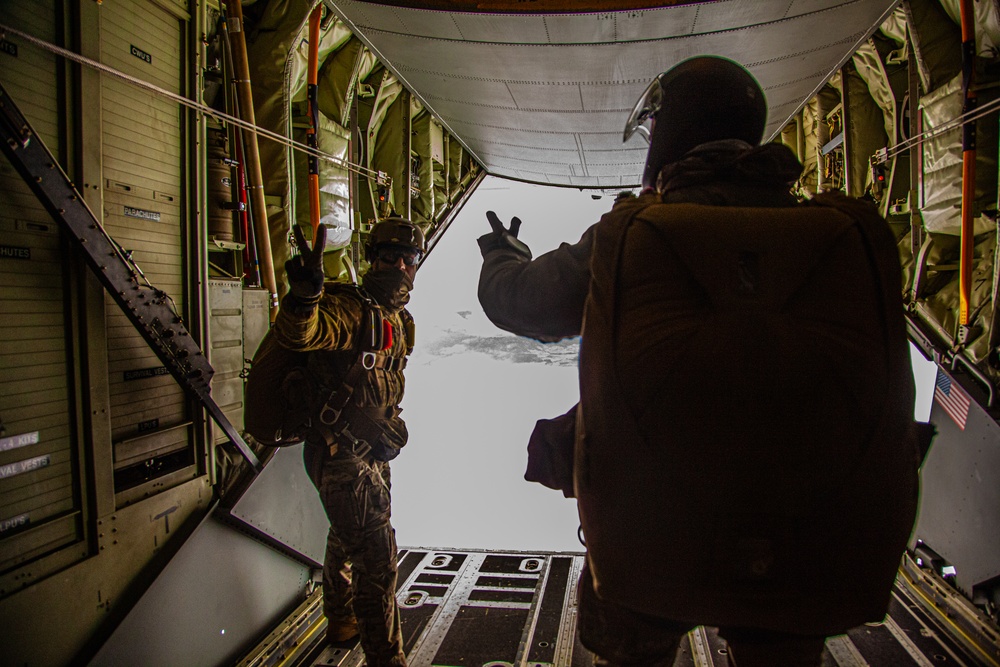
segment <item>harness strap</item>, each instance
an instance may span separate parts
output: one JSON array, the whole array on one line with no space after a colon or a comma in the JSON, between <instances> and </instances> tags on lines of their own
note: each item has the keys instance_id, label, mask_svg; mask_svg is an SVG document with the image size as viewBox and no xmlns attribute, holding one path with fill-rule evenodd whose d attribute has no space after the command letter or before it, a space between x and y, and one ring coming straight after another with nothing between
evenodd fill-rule
<instances>
[{"instance_id":1,"label":"harness strap","mask_svg":"<svg viewBox=\"0 0 1000 667\"><path fill-rule=\"evenodd\" d=\"M329 449L330 454L334 455L341 447L363 458L368 455L374 445L386 438L382 423L397 416L401 410L397 406L377 407L359 407L351 401L355 388L364 373L377 369L391 372L404 370L408 357L395 358L384 351L365 351L369 342L359 341L357 356L338 387L332 391L321 406L318 416L312 420L311 429ZM367 313L372 313L377 307L372 298L358 285L356 291L365 303Z\"/></svg>"},{"instance_id":2,"label":"harness strap","mask_svg":"<svg viewBox=\"0 0 1000 667\"><path fill-rule=\"evenodd\" d=\"M331 455L335 455L341 448L363 458L369 455L373 445L386 436L380 422L397 417L401 410L396 406L372 407L360 407L351 402L355 386L364 372L377 368L392 370L405 367L405 358L395 359L385 354L361 353L348 371L340 387L332 392L320 410L317 422L312 423L314 431L321 436Z\"/></svg>"},{"instance_id":3,"label":"harness strap","mask_svg":"<svg viewBox=\"0 0 1000 667\"><path fill-rule=\"evenodd\" d=\"M352 405L348 405L343 412L337 425L333 430L334 442L330 444L330 454L334 456L341 447L362 458L368 455L373 446L386 436L380 421L397 416L400 412L399 408L393 406L374 408L362 408Z\"/></svg>"},{"instance_id":4,"label":"harness strap","mask_svg":"<svg viewBox=\"0 0 1000 667\"><path fill-rule=\"evenodd\" d=\"M323 438L323 442L332 457L339 451L350 452L361 458L367 457L372 450L372 443L378 443L379 439L384 437L384 431L379 421L395 417L402 411L396 406L362 408L352 405L347 405L334 426L321 424L313 431Z\"/></svg>"},{"instance_id":5,"label":"harness strap","mask_svg":"<svg viewBox=\"0 0 1000 667\"><path fill-rule=\"evenodd\" d=\"M377 369L389 371L396 371L403 370L407 364L407 357L395 358L385 354L367 352L362 354L364 358L365 368L369 370Z\"/></svg>"}]
</instances>

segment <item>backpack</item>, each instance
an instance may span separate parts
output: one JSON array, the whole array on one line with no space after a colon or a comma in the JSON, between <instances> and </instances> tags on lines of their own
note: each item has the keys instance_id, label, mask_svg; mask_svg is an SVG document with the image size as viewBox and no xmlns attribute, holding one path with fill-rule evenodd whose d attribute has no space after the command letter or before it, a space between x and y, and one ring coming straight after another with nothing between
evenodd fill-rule
<instances>
[{"instance_id":1,"label":"backpack","mask_svg":"<svg viewBox=\"0 0 1000 667\"><path fill-rule=\"evenodd\" d=\"M363 303L362 328L358 346L352 350L299 352L281 346L276 340L272 329L266 334L253 358L247 377L244 414L245 430L259 444L276 447L297 445L311 435L310 441L318 440L311 425L334 395L340 395L345 405L363 371L362 355L389 349L392 344L392 330L380 307L357 285L327 283L326 293L349 293Z\"/></svg>"}]
</instances>

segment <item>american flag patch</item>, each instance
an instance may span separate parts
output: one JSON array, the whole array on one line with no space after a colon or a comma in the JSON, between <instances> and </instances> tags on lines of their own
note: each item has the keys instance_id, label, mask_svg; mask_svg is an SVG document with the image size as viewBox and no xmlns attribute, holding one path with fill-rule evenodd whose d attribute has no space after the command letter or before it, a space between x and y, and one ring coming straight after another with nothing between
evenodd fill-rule
<instances>
[{"instance_id":1,"label":"american flag patch","mask_svg":"<svg viewBox=\"0 0 1000 667\"><path fill-rule=\"evenodd\" d=\"M939 369L937 373L936 384L934 393L935 401L940 405L962 430L964 430L971 400L968 394L956 383Z\"/></svg>"}]
</instances>

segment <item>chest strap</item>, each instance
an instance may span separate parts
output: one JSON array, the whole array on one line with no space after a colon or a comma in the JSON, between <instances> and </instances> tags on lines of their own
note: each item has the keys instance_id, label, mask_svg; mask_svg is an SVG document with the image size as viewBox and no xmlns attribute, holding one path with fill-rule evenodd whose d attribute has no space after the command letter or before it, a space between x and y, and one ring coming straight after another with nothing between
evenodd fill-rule
<instances>
[{"instance_id":1,"label":"chest strap","mask_svg":"<svg viewBox=\"0 0 1000 667\"><path fill-rule=\"evenodd\" d=\"M395 358L385 354L378 354L371 352L362 352L361 362L364 368L368 370L376 369L390 371L401 371L407 366L407 357Z\"/></svg>"},{"instance_id":2,"label":"chest strap","mask_svg":"<svg viewBox=\"0 0 1000 667\"><path fill-rule=\"evenodd\" d=\"M333 456L339 447L351 451L363 459L371 450L371 444L385 437L380 423L397 416L400 412L399 406L373 407L359 407L351 401L355 388L363 373L375 369L400 370L406 366L406 358L395 359L386 354L363 352L347 372L339 388L331 393L321 408L317 420L312 423L312 430L320 436Z\"/></svg>"}]
</instances>

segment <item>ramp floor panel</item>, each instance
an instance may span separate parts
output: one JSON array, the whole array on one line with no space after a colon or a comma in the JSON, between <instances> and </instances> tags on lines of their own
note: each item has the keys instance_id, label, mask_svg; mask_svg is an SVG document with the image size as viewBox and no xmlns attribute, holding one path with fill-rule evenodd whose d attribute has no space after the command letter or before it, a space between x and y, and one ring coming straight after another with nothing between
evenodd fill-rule
<instances>
[{"instance_id":1,"label":"ramp floor panel","mask_svg":"<svg viewBox=\"0 0 1000 667\"><path fill-rule=\"evenodd\" d=\"M593 656L581 645L577 636L577 586L583 562L583 554L507 553L423 549L401 551L397 593L405 647L410 667L591 667ZM889 613L884 622L867 624L827 640L822 659L822 667L969 667L999 664L973 651L950 632L947 621L935 618L901 576L893 591ZM692 631L680 647L673 667L728 667L728 647L715 628L701 627ZM365 661L359 645L347 647L316 647L310 660L296 664L329 667L360 667Z\"/></svg>"}]
</instances>

